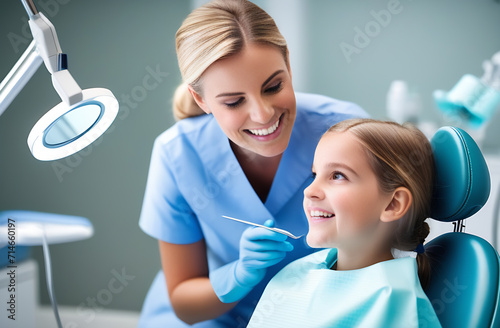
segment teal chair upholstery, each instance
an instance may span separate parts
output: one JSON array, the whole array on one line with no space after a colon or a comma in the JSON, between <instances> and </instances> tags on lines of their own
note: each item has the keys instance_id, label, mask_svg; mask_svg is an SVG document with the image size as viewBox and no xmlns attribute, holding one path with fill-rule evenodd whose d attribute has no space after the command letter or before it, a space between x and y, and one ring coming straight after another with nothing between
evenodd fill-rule
<instances>
[{"instance_id":1,"label":"teal chair upholstery","mask_svg":"<svg viewBox=\"0 0 500 328\"><path fill-rule=\"evenodd\" d=\"M439 236L426 244L426 252L430 259L431 267L431 281L425 292L429 298L443 327L500 327L500 258L493 246L480 237L462 232L458 229L455 231ZM490 176L485 160L474 140L463 130L453 127L442 127L434 136L431 141L435 163L436 173L431 219L447 222L457 221L456 227L462 226L462 221L476 213L487 201L490 191Z\"/></svg>"}]
</instances>

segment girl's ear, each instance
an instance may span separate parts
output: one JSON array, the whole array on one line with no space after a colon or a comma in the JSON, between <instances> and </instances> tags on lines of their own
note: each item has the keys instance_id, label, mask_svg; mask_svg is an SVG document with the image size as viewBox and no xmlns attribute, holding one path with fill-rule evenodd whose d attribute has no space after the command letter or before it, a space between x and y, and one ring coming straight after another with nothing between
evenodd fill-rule
<instances>
[{"instance_id":1,"label":"girl's ear","mask_svg":"<svg viewBox=\"0 0 500 328\"><path fill-rule=\"evenodd\" d=\"M381 222L392 222L400 219L406 214L409 209L412 202L412 194L407 188L403 187L398 187L393 193L392 199L388 205L384 210L381 215Z\"/></svg>"},{"instance_id":2,"label":"girl's ear","mask_svg":"<svg viewBox=\"0 0 500 328\"><path fill-rule=\"evenodd\" d=\"M206 114L210 114L211 112L207 105L204 101L201 95L199 94L195 91L194 90L191 85L188 84L188 90L192 96L196 103Z\"/></svg>"}]
</instances>

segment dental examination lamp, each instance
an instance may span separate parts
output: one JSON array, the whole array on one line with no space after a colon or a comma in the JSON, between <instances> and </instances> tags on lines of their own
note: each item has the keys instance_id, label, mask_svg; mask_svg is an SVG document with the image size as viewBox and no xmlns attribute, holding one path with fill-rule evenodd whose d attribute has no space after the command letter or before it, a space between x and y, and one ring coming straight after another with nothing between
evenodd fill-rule
<instances>
[{"instance_id":1,"label":"dental examination lamp","mask_svg":"<svg viewBox=\"0 0 500 328\"><path fill-rule=\"evenodd\" d=\"M0 85L0 115L4 112L13 100L35 73L43 61L51 75L53 85L62 101L43 116L39 120L33 127L28 137L28 146L34 157L43 161L60 159L73 154L86 147L102 135L110 127L118 112L119 104L111 91L101 88L95 88L82 90L67 69L67 56L61 50L55 29L51 22L41 13L36 8L32 0L21 0L29 16L29 25L34 39Z\"/></svg>"}]
</instances>

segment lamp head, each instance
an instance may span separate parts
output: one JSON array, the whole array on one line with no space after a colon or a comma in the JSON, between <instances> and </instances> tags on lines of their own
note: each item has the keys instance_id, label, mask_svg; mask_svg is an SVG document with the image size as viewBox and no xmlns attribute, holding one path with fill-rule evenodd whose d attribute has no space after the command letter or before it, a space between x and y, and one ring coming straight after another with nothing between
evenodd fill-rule
<instances>
[{"instance_id":1,"label":"lamp head","mask_svg":"<svg viewBox=\"0 0 500 328\"><path fill-rule=\"evenodd\" d=\"M32 129L28 137L28 145L31 152L36 159L45 161L60 159L71 155L81 150L92 143L104 133L110 126L114 120L118 112L119 103L109 90L101 88L94 88L90 89L82 90L82 100L69 106L65 101L58 104L39 119Z\"/></svg>"}]
</instances>

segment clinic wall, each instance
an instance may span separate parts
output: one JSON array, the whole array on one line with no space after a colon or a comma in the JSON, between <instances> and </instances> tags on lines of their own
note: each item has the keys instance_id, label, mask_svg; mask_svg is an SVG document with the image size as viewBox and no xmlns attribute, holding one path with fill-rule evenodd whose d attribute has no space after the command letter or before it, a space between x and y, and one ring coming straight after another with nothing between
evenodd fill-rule
<instances>
[{"instance_id":1,"label":"clinic wall","mask_svg":"<svg viewBox=\"0 0 500 328\"><path fill-rule=\"evenodd\" d=\"M79 154L54 162L39 162L32 157L26 144L26 138L33 124L49 109L60 101L51 85L49 73L42 66L0 119L0 209L24 209L88 217L95 227L95 236L88 240L52 246L54 280L57 298L60 304L92 308L88 302L107 289L116 272L125 272L129 279L121 292L114 295L108 304L97 303L99 308L139 310L151 281L160 267L156 241L143 233L137 226L154 138L173 123L170 107L172 94L180 79L175 56L174 34L193 5L186 1L54 0L40 1L39 7L56 27L62 48L68 55L70 71L82 88L101 87L109 88L120 100L120 112L112 128L93 145ZM335 1L327 0L255 0L274 17L289 42L294 85L298 91L314 92L359 103L375 118L385 118L385 97L391 81L402 78L421 95L423 106L421 119L443 124L442 118L432 102L431 94L434 89L449 90L465 72L480 76L482 72L481 62L500 50L500 3L490 0L400 1L401 11L357 54L353 54L348 61L340 49L342 41L352 45L356 27L362 28L374 19L371 12L386 9L390 0ZM0 8L0 79L5 76L27 45L24 19L26 15L20 1L2 1ZM487 134L485 145L490 152L499 152L500 134L495 127L500 121L498 112ZM43 270L40 270L40 290L42 303L48 304ZM35 246L32 252L43 268L41 249ZM154 88L145 89L144 80L159 82ZM301 9L285 11L290 4Z\"/></svg>"},{"instance_id":2,"label":"clinic wall","mask_svg":"<svg viewBox=\"0 0 500 328\"><path fill-rule=\"evenodd\" d=\"M413 92L417 92L421 97L422 109L419 119L423 121L432 121L439 126L449 124L437 109L432 98L432 91L439 89L449 91L465 73L481 77L483 73L482 62L500 50L500 2L493 0L423 0L419 1L405 0L367 0L345 1L314 0L304 8L306 21L301 23L307 31L301 46L307 49L307 59L300 72L309 72L304 78L307 82L301 83L300 90L315 92L353 101L359 104L376 118L387 118L385 107L387 94L391 81L398 79L406 81ZM483 145L486 152L498 153L500 149L500 131L496 128L500 122L499 109L490 123ZM391 8L393 13L389 19L379 18L385 22L379 23L375 17L380 15L380 11L390 12ZM360 30L366 34L366 28L372 29L369 38L354 40ZM355 52L343 51L340 45L357 47Z\"/></svg>"}]
</instances>

